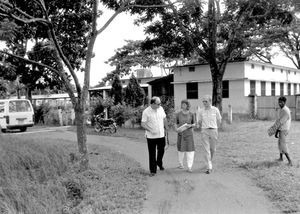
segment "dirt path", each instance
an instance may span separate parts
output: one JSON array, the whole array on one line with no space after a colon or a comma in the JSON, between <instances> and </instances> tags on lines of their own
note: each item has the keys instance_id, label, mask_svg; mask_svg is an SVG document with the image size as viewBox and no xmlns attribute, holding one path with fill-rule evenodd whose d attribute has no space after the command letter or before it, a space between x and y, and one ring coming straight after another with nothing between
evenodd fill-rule
<instances>
[{"instance_id":1,"label":"dirt path","mask_svg":"<svg viewBox=\"0 0 300 214\"><path fill-rule=\"evenodd\" d=\"M199 154L195 154L195 160L193 169L193 173L189 173L184 170L177 169L177 154L174 146L170 146L165 155L164 160L165 171L158 171L156 176L148 178L149 189L147 193L147 197L144 204L143 214L219 214L253 214L279 213L266 198L261 190L252 183L242 172L232 169L227 172L225 168L221 170L216 169L212 174L206 176L203 162ZM126 138L117 138L101 136L88 136L88 145L93 144L104 145L129 156L140 162L142 167L148 171L148 156L146 142L139 142ZM62 138L70 140L77 140L74 132L60 132L55 134L45 134L45 137Z\"/></svg>"}]
</instances>

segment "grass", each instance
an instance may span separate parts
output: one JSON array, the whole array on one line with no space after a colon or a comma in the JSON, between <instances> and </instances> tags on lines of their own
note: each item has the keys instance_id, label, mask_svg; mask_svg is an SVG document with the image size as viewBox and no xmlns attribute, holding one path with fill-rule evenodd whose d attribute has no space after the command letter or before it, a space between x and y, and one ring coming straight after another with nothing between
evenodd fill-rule
<instances>
[{"instance_id":1,"label":"grass","mask_svg":"<svg viewBox=\"0 0 300 214\"><path fill-rule=\"evenodd\" d=\"M221 171L222 170L228 171L233 169L238 170L243 170L248 176L252 178L256 185L263 189L271 201L284 213L300 213L300 155L300 122L294 120L288 137L290 153L294 163L293 167L287 166L287 161L284 157L284 162L277 162L276 160L279 156L277 146L277 139L267 136L267 128L271 126L273 122L267 121L245 120L239 120L230 125L224 123L222 129L219 134L219 139L218 150L216 154L216 168ZM141 142L144 142L144 131L141 129L127 129L119 128L117 133L111 134L116 137L122 136L129 137L133 139L137 139ZM200 133L196 129L195 136L196 151L200 151ZM176 146L176 133L169 130L170 145ZM92 134L102 135L102 133L95 133L90 127L87 133ZM111 135L105 132L104 135Z\"/></svg>"},{"instance_id":2,"label":"grass","mask_svg":"<svg viewBox=\"0 0 300 214\"><path fill-rule=\"evenodd\" d=\"M29 137L23 138L16 137L0 136L0 213L40 214L73 213L140 213L145 195L146 188L145 179L146 174L140 167L138 163L121 154L116 153L105 147L100 148L94 145L89 148L89 151L93 151L90 155L90 168L84 172L79 172L76 152L77 148L73 142L60 140L59 145L48 139L43 139L43 144Z\"/></svg>"}]
</instances>

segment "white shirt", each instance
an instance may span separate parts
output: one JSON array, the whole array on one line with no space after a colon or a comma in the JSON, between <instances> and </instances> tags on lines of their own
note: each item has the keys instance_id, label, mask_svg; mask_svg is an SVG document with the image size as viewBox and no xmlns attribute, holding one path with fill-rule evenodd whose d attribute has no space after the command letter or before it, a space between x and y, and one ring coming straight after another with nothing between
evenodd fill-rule
<instances>
[{"instance_id":1,"label":"white shirt","mask_svg":"<svg viewBox=\"0 0 300 214\"><path fill-rule=\"evenodd\" d=\"M217 129L218 127L217 122L220 122L222 118L220 114L219 109L213 106L212 105L210 109L200 109L199 114L199 123L200 121L202 125L201 126L202 129L212 128Z\"/></svg>"},{"instance_id":2,"label":"white shirt","mask_svg":"<svg viewBox=\"0 0 300 214\"><path fill-rule=\"evenodd\" d=\"M164 110L160 105L160 107L156 109L152 109L150 105L149 107L148 107L144 110L142 114L142 118L141 122L142 122L148 125L151 130L151 132L150 132L146 130L146 137L149 138L153 139L154 138L161 138L165 136L164 127L164 120L166 117L166 115Z\"/></svg>"}]
</instances>

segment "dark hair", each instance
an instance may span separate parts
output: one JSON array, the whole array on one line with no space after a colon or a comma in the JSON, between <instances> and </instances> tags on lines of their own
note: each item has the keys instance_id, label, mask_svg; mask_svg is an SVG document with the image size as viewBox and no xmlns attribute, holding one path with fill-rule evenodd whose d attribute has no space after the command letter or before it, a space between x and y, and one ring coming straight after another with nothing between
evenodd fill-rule
<instances>
[{"instance_id":1,"label":"dark hair","mask_svg":"<svg viewBox=\"0 0 300 214\"><path fill-rule=\"evenodd\" d=\"M285 103L287 99L285 98L287 97L282 96L278 98L278 101L283 101Z\"/></svg>"},{"instance_id":2,"label":"dark hair","mask_svg":"<svg viewBox=\"0 0 300 214\"><path fill-rule=\"evenodd\" d=\"M184 104L188 105L187 106L187 110L189 110L191 105L190 106L190 102L187 100L182 100L181 103L181 105Z\"/></svg>"}]
</instances>

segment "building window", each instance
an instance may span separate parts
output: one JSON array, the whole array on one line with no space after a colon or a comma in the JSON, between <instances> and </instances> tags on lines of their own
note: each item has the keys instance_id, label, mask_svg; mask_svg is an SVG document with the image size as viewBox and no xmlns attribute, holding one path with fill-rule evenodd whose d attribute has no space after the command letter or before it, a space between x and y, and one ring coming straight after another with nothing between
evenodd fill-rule
<instances>
[{"instance_id":1,"label":"building window","mask_svg":"<svg viewBox=\"0 0 300 214\"><path fill-rule=\"evenodd\" d=\"M263 64L262 66L262 70L265 70L265 66Z\"/></svg>"},{"instance_id":2,"label":"building window","mask_svg":"<svg viewBox=\"0 0 300 214\"><path fill-rule=\"evenodd\" d=\"M284 83L280 83L280 96L283 96L284 94Z\"/></svg>"},{"instance_id":3,"label":"building window","mask_svg":"<svg viewBox=\"0 0 300 214\"><path fill-rule=\"evenodd\" d=\"M251 68L254 69L255 67L255 65L253 64L251 64Z\"/></svg>"},{"instance_id":4,"label":"building window","mask_svg":"<svg viewBox=\"0 0 300 214\"><path fill-rule=\"evenodd\" d=\"M222 81L223 88L222 95L223 98L229 98L229 81L227 80L223 80L225 81Z\"/></svg>"},{"instance_id":5,"label":"building window","mask_svg":"<svg viewBox=\"0 0 300 214\"><path fill-rule=\"evenodd\" d=\"M291 83L288 83L288 95L291 95Z\"/></svg>"},{"instance_id":6,"label":"building window","mask_svg":"<svg viewBox=\"0 0 300 214\"><path fill-rule=\"evenodd\" d=\"M250 93L251 95L255 95L256 93L256 82L254 80L250 80Z\"/></svg>"},{"instance_id":7,"label":"building window","mask_svg":"<svg viewBox=\"0 0 300 214\"><path fill-rule=\"evenodd\" d=\"M297 94L297 84L294 83L293 85L294 89L294 95Z\"/></svg>"},{"instance_id":8,"label":"building window","mask_svg":"<svg viewBox=\"0 0 300 214\"><path fill-rule=\"evenodd\" d=\"M141 83L141 80L139 78L138 83Z\"/></svg>"},{"instance_id":9,"label":"building window","mask_svg":"<svg viewBox=\"0 0 300 214\"><path fill-rule=\"evenodd\" d=\"M283 69L281 69L281 73L283 73Z\"/></svg>"},{"instance_id":10,"label":"building window","mask_svg":"<svg viewBox=\"0 0 300 214\"><path fill-rule=\"evenodd\" d=\"M276 86L275 82L271 82L271 96L275 96L276 92Z\"/></svg>"},{"instance_id":11,"label":"building window","mask_svg":"<svg viewBox=\"0 0 300 214\"><path fill-rule=\"evenodd\" d=\"M195 67L189 67L189 72L195 72Z\"/></svg>"},{"instance_id":12,"label":"building window","mask_svg":"<svg viewBox=\"0 0 300 214\"><path fill-rule=\"evenodd\" d=\"M187 99L198 99L198 83L187 83L186 86L187 95Z\"/></svg>"},{"instance_id":13,"label":"building window","mask_svg":"<svg viewBox=\"0 0 300 214\"><path fill-rule=\"evenodd\" d=\"M267 82L263 81L261 83L261 96L265 96L266 94L266 83Z\"/></svg>"},{"instance_id":14,"label":"building window","mask_svg":"<svg viewBox=\"0 0 300 214\"><path fill-rule=\"evenodd\" d=\"M296 75L296 71L294 71L294 75Z\"/></svg>"},{"instance_id":15,"label":"building window","mask_svg":"<svg viewBox=\"0 0 300 214\"><path fill-rule=\"evenodd\" d=\"M273 66L272 69L273 73L275 70L275 68Z\"/></svg>"}]
</instances>

